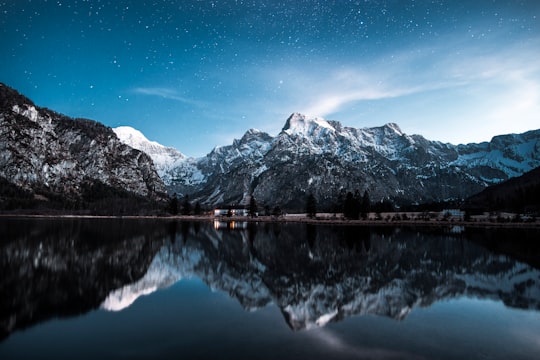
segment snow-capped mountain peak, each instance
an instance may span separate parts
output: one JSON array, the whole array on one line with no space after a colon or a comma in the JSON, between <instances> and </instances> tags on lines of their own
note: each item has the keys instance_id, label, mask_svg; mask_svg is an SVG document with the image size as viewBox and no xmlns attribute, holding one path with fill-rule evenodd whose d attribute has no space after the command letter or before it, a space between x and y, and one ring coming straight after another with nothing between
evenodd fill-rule
<instances>
[{"instance_id":1,"label":"snow-capped mountain peak","mask_svg":"<svg viewBox=\"0 0 540 360\"><path fill-rule=\"evenodd\" d=\"M151 141L144 136L143 133L136 129L129 126L122 126L113 128L113 130L120 140L126 144L132 147L141 151L145 152L150 155L156 155L166 153L173 157L178 158L185 158L185 156L176 149L171 147L167 147L155 141Z\"/></svg>"},{"instance_id":2,"label":"snow-capped mountain peak","mask_svg":"<svg viewBox=\"0 0 540 360\"><path fill-rule=\"evenodd\" d=\"M138 130L128 126L120 126L113 129L118 138L125 144L143 152L149 155L153 161L157 171L161 178L165 180L167 177L167 171L172 167L176 166L178 162L186 159L186 156L181 153L176 149L171 147L167 147L156 142L148 139Z\"/></svg>"},{"instance_id":3,"label":"snow-capped mountain peak","mask_svg":"<svg viewBox=\"0 0 540 360\"><path fill-rule=\"evenodd\" d=\"M399 135L404 135L404 134L401 129L398 125L399 124L393 123L386 123L384 127L388 129L392 130Z\"/></svg>"},{"instance_id":4,"label":"snow-capped mountain peak","mask_svg":"<svg viewBox=\"0 0 540 360\"><path fill-rule=\"evenodd\" d=\"M112 129L116 134L123 142L128 143L132 145L145 146L151 145L159 148L160 147L164 147L157 142L148 140L143 134L143 133L136 129L132 127L128 126L120 126Z\"/></svg>"},{"instance_id":5,"label":"snow-capped mountain peak","mask_svg":"<svg viewBox=\"0 0 540 360\"><path fill-rule=\"evenodd\" d=\"M305 115L298 113L293 113L287 120L285 125L282 131L283 131L290 135L294 134L311 135L316 129L323 128L327 129L331 131L335 131L334 127L330 123L324 119L319 117L309 117Z\"/></svg>"}]
</instances>

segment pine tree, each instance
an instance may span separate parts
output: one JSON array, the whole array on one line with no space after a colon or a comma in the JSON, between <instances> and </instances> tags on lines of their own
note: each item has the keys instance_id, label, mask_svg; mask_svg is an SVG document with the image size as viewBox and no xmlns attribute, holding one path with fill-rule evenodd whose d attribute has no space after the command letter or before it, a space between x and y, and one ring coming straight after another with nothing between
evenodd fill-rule
<instances>
[{"instance_id":1,"label":"pine tree","mask_svg":"<svg viewBox=\"0 0 540 360\"><path fill-rule=\"evenodd\" d=\"M360 211L362 219L366 219L370 210L371 206L369 194L367 190L366 189L363 195L360 207Z\"/></svg>"},{"instance_id":2,"label":"pine tree","mask_svg":"<svg viewBox=\"0 0 540 360\"><path fill-rule=\"evenodd\" d=\"M343 209L343 214L345 218L350 219L358 219L357 202L352 192L348 192L345 199Z\"/></svg>"},{"instance_id":3,"label":"pine tree","mask_svg":"<svg viewBox=\"0 0 540 360\"><path fill-rule=\"evenodd\" d=\"M182 209L182 214L185 215L190 215L191 213L191 204L189 200L189 195L186 195L183 200Z\"/></svg>"},{"instance_id":4,"label":"pine tree","mask_svg":"<svg viewBox=\"0 0 540 360\"><path fill-rule=\"evenodd\" d=\"M177 195L175 192L170 199L168 203L167 210L170 214L175 215L179 214L178 213L178 200Z\"/></svg>"},{"instance_id":5,"label":"pine tree","mask_svg":"<svg viewBox=\"0 0 540 360\"><path fill-rule=\"evenodd\" d=\"M202 211L201 207L200 202L197 201L194 208L194 215L201 215Z\"/></svg>"},{"instance_id":6,"label":"pine tree","mask_svg":"<svg viewBox=\"0 0 540 360\"><path fill-rule=\"evenodd\" d=\"M258 211L257 206L257 204L255 198L252 196L251 195L249 206L249 213L251 217L255 217L256 216Z\"/></svg>"},{"instance_id":7,"label":"pine tree","mask_svg":"<svg viewBox=\"0 0 540 360\"><path fill-rule=\"evenodd\" d=\"M317 209L317 203L315 197L312 193L310 193L307 198L306 207L306 212L308 217L310 218L314 218L316 217Z\"/></svg>"}]
</instances>

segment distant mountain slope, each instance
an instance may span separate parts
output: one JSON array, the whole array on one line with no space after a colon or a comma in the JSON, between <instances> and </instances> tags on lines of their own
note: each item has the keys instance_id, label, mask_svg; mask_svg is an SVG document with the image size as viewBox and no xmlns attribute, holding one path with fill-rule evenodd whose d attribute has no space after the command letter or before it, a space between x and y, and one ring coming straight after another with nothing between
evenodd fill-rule
<instances>
[{"instance_id":1,"label":"distant mountain slope","mask_svg":"<svg viewBox=\"0 0 540 360\"><path fill-rule=\"evenodd\" d=\"M110 128L91 120L73 119L46 109L38 107L30 100L4 84L0 84L0 176L5 184L9 184L36 196L47 197L52 196L73 201L81 200L86 195L95 196L97 188L110 193L132 194L150 199L160 199L166 190L154 167L151 159L144 153L123 144Z\"/></svg>"},{"instance_id":2,"label":"distant mountain slope","mask_svg":"<svg viewBox=\"0 0 540 360\"><path fill-rule=\"evenodd\" d=\"M467 206L474 209L497 210L507 210L517 212L540 211L540 167L538 167L518 177L512 178L502 183L490 186L481 192L467 199Z\"/></svg>"},{"instance_id":3,"label":"distant mountain slope","mask_svg":"<svg viewBox=\"0 0 540 360\"><path fill-rule=\"evenodd\" d=\"M260 204L277 205L293 211L304 209L304 201L308 193L314 193L321 208L330 209L348 191L369 191L372 201L387 199L404 204L428 202L451 199L463 199L482 190L488 186L522 174L540 165L540 129L521 134L495 136L491 141L478 144L454 145L428 140L419 135L407 135L394 123L379 127L358 129L344 126L340 122L308 117L296 112L288 118L281 132L275 137L253 129L231 145L217 148L204 157L178 163L177 167L169 171L166 184L170 192L189 194L191 198L211 206L223 204L246 204L253 195Z\"/></svg>"}]
</instances>

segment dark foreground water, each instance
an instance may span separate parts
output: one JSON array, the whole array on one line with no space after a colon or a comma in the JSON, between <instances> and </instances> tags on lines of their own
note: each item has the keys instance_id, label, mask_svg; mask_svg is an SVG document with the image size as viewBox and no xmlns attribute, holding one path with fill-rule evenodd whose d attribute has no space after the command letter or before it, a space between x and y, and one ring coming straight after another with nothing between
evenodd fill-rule
<instances>
[{"instance_id":1,"label":"dark foreground water","mask_svg":"<svg viewBox=\"0 0 540 360\"><path fill-rule=\"evenodd\" d=\"M540 353L540 235L539 230L505 229L340 227L306 225L193 223L168 221L100 220L0 219L0 359L248 359L539 359Z\"/></svg>"}]
</instances>

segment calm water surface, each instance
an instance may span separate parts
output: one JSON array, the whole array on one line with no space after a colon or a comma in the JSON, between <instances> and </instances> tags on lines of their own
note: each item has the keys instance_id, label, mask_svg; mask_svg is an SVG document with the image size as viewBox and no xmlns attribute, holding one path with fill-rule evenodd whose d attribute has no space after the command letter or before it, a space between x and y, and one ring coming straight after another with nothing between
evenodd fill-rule
<instances>
[{"instance_id":1,"label":"calm water surface","mask_svg":"<svg viewBox=\"0 0 540 360\"><path fill-rule=\"evenodd\" d=\"M163 220L33 219L0 219L0 359L144 359L151 358L216 359L230 358L285 359L538 359L540 351L540 231L519 229L407 228L317 226L302 224L224 224L179 222Z\"/></svg>"}]
</instances>

